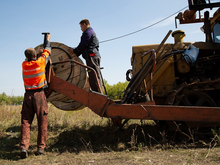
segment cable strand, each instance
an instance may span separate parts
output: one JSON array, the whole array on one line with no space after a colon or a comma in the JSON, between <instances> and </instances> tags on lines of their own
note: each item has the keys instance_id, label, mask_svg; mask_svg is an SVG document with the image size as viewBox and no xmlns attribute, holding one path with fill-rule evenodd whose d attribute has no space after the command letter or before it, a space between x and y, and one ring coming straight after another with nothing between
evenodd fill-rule
<instances>
[{"instance_id":1,"label":"cable strand","mask_svg":"<svg viewBox=\"0 0 220 165\"><path fill-rule=\"evenodd\" d=\"M138 30L124 35L110 39L99 42L100 43L108 42L114 40L118 39L131 35L139 32L151 27L161 22L162 22L167 19L180 12L188 7L187 5L186 7L185 7L181 9L169 16L163 19L148 26Z\"/></svg>"}]
</instances>

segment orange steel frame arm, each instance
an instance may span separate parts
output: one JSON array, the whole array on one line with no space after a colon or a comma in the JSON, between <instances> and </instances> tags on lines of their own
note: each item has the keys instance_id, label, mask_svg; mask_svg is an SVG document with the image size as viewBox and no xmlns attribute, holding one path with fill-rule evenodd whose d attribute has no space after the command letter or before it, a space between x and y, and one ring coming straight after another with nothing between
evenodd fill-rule
<instances>
[{"instance_id":1,"label":"orange steel frame arm","mask_svg":"<svg viewBox=\"0 0 220 165\"><path fill-rule=\"evenodd\" d=\"M99 92L88 91L78 87L54 75L54 76L51 77L51 81L49 87L51 89L62 94L79 102L88 107L96 113L101 116L102 116L103 111L109 103L113 103L114 102L105 95L98 93Z\"/></svg>"},{"instance_id":2,"label":"orange steel frame arm","mask_svg":"<svg viewBox=\"0 0 220 165\"><path fill-rule=\"evenodd\" d=\"M116 103L105 95L91 91L87 91L83 89L73 85L63 80L56 76L51 76L50 88L71 98L83 104L88 107L97 114L103 117L115 118L128 119L146 119L153 120L188 121L216 122L220 122L220 107L189 107L158 105L154 105L154 102L147 102L140 104L124 104Z\"/></svg>"},{"instance_id":3,"label":"orange steel frame arm","mask_svg":"<svg viewBox=\"0 0 220 165\"><path fill-rule=\"evenodd\" d=\"M70 98L79 102L88 107L97 114L102 117L116 118L125 119L140 119L159 120L182 121L192 121L213 122L220 122L220 107L191 107L181 106L155 105L154 101L150 101L142 103L134 104L129 104L117 103L110 99L107 96L100 93L85 90L74 85L56 76L53 70L52 66L52 62L50 61L46 69L47 71L47 79L49 84L49 88L46 91L47 98L54 91L61 93Z\"/></svg>"}]
</instances>

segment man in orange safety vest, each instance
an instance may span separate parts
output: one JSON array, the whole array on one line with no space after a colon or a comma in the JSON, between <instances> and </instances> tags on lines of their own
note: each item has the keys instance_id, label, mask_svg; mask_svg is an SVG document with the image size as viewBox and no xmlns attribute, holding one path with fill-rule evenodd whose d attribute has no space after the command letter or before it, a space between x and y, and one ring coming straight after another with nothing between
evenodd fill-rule
<instances>
[{"instance_id":1,"label":"man in orange safety vest","mask_svg":"<svg viewBox=\"0 0 220 165\"><path fill-rule=\"evenodd\" d=\"M21 148L20 156L22 159L28 157L28 152L30 137L30 127L34 118L35 112L37 116L38 127L37 148L37 154L43 154L46 144L47 135L48 113L48 107L46 98L44 90L47 86L46 78L45 73L45 68L50 56L51 52L50 39L51 35L47 33L45 46L43 52L38 59L36 52L34 48L30 48L26 49L24 53L27 59L22 63L22 68L23 78L25 90L24 98L21 115L21 135L20 150Z\"/></svg>"}]
</instances>

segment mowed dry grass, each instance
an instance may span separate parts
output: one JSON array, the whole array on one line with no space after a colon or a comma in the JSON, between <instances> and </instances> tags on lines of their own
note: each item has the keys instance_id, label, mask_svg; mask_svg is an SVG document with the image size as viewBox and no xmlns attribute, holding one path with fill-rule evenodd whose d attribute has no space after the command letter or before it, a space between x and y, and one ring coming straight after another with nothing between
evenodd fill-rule
<instances>
[{"instance_id":1,"label":"mowed dry grass","mask_svg":"<svg viewBox=\"0 0 220 165\"><path fill-rule=\"evenodd\" d=\"M218 144L217 138L214 138L214 135L204 139L198 138L196 134L193 142L186 137L182 137L178 139L176 134L164 134L164 132L156 127L154 121L149 121L131 120L126 124L124 128L120 130L113 126L110 119L100 117L87 108L79 111L62 111L49 104L48 138L47 143L46 153L40 156L36 156L37 124L36 117L32 125L31 132L31 144L29 150L29 156L27 159L21 160L19 156L20 128L20 118L21 106L0 105L0 164L52 164L92 164L90 165L97 164L103 165L118 164L220 164L220 148Z\"/></svg>"}]
</instances>

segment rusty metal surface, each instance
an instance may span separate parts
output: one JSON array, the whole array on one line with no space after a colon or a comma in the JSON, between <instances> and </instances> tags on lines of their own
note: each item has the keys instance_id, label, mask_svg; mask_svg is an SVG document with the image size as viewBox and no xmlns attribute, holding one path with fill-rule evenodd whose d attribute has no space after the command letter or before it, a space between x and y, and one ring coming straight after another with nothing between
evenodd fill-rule
<instances>
[{"instance_id":1,"label":"rusty metal surface","mask_svg":"<svg viewBox=\"0 0 220 165\"><path fill-rule=\"evenodd\" d=\"M119 117L123 119L142 119L157 120L178 121L185 121L216 122L220 122L220 108L218 107L198 107L192 106L194 107L184 106L173 106L163 105L165 106L159 105L147 105L125 104L110 104L108 108L106 113L106 117L107 116L111 118Z\"/></svg>"},{"instance_id":2,"label":"rusty metal surface","mask_svg":"<svg viewBox=\"0 0 220 165\"><path fill-rule=\"evenodd\" d=\"M190 91L195 91L199 92L208 91L219 89L220 89L220 78L218 78L213 80L209 79L203 81L197 80L189 84L185 83L181 84L178 88L170 92L167 98L166 104L173 105L175 100L178 102L184 95Z\"/></svg>"},{"instance_id":3,"label":"rusty metal surface","mask_svg":"<svg viewBox=\"0 0 220 165\"><path fill-rule=\"evenodd\" d=\"M52 89L62 94L79 102L93 110L96 113L100 115L101 113L102 115L102 110L106 105L104 104L110 99L106 96L96 92L88 91L73 85L63 80L56 76L53 76L51 80L50 87Z\"/></svg>"},{"instance_id":4,"label":"rusty metal surface","mask_svg":"<svg viewBox=\"0 0 220 165\"><path fill-rule=\"evenodd\" d=\"M151 105L155 103L150 102L146 102L142 104L141 103L137 104L119 104L115 103L106 96L99 93L84 90L65 81L55 76L53 76L51 84L51 88L85 105L97 114L101 116L112 118L133 119L144 119L153 120L188 121L216 122L220 122L220 107L193 107L185 106Z\"/></svg>"}]
</instances>

